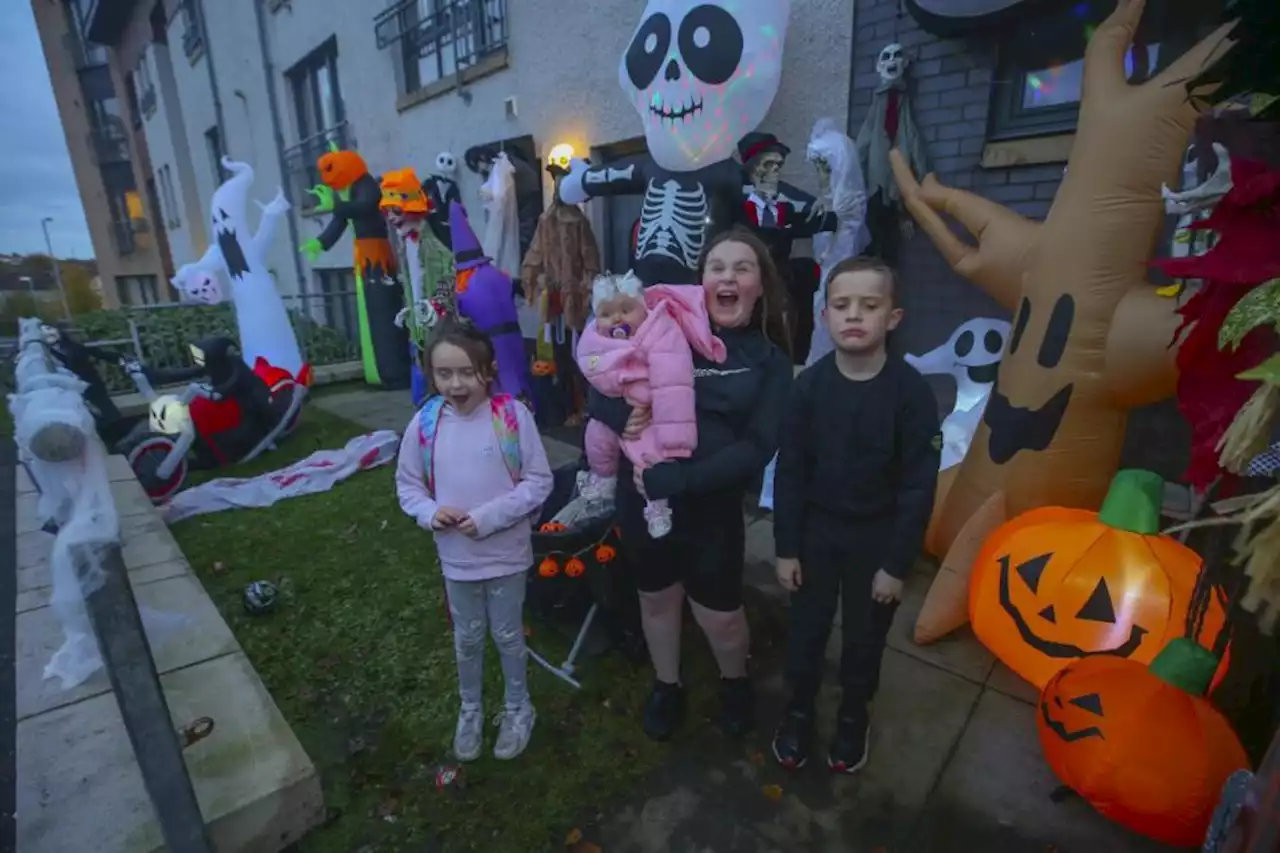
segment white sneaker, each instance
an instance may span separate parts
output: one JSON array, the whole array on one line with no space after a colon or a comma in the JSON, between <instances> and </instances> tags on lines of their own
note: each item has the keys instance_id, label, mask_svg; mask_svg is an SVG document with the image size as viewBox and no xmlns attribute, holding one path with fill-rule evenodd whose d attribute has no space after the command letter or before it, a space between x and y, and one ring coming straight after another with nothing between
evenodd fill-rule
<instances>
[{"instance_id":1,"label":"white sneaker","mask_svg":"<svg viewBox=\"0 0 1280 853\"><path fill-rule=\"evenodd\" d=\"M481 707L464 705L460 710L455 733L453 750L456 758L460 761L471 761L477 759L482 751L483 731L483 713Z\"/></svg>"},{"instance_id":2,"label":"white sneaker","mask_svg":"<svg viewBox=\"0 0 1280 853\"><path fill-rule=\"evenodd\" d=\"M506 709L499 719L500 730L494 749L494 757L500 760L510 760L519 756L528 746L536 720L536 712L531 703L526 703L516 709Z\"/></svg>"}]
</instances>

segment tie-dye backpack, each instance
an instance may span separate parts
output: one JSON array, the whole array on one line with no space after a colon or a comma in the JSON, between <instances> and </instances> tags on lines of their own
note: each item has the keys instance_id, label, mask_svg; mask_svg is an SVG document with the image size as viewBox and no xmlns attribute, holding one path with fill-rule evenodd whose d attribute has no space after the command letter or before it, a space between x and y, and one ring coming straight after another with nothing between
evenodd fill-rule
<instances>
[{"instance_id":1,"label":"tie-dye backpack","mask_svg":"<svg viewBox=\"0 0 1280 853\"><path fill-rule=\"evenodd\" d=\"M522 465L516 400L509 395L501 394L491 397L490 404L493 425L505 465L514 483L519 482L522 471ZM424 468L428 492L434 499L434 446L445 399L437 395L428 399L421 410L419 419L420 431L419 438L424 454Z\"/></svg>"}]
</instances>

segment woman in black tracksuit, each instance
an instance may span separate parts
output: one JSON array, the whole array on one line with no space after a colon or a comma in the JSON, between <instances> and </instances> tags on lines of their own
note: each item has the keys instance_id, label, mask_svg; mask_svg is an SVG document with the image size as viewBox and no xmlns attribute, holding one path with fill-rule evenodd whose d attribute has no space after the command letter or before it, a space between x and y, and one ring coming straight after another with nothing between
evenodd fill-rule
<instances>
[{"instance_id":1,"label":"woman in black tracksuit","mask_svg":"<svg viewBox=\"0 0 1280 853\"><path fill-rule=\"evenodd\" d=\"M669 499L674 529L664 539L651 539L642 513L645 503L633 479L634 473L624 456L618 480L617 506L624 547L639 591L642 625L657 679L642 716L645 730L655 740L667 739L678 723L684 706L679 669L681 614L685 596L709 642L721 671L722 697L721 725L731 734L743 734L752 724L752 696L746 673L749 634L742 602L745 526L744 499L777 449L782 415L792 377L792 365L785 348L784 292L766 247L750 232L738 226L711 238L698 269L713 329L725 344L727 359L718 365L694 355L698 445L690 459L660 463L644 471L643 490L651 500ZM630 408L623 400L604 397L592 391L589 413L626 438L638 434L650 421L648 410Z\"/></svg>"}]
</instances>

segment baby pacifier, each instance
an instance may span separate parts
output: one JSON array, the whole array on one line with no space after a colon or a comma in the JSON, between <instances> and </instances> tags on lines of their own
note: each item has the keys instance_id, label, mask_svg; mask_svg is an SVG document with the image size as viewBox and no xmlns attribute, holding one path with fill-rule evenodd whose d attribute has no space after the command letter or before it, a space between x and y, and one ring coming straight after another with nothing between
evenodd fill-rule
<instances>
[{"instance_id":1,"label":"baby pacifier","mask_svg":"<svg viewBox=\"0 0 1280 853\"><path fill-rule=\"evenodd\" d=\"M618 339L625 339L631 336L631 326L625 322L616 326L614 326L610 333L611 337Z\"/></svg>"}]
</instances>

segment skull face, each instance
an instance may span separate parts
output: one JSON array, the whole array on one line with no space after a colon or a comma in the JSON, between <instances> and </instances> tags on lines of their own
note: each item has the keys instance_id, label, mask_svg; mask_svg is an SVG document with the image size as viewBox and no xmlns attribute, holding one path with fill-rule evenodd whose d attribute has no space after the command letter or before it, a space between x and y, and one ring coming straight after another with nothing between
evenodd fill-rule
<instances>
[{"instance_id":1,"label":"skull face","mask_svg":"<svg viewBox=\"0 0 1280 853\"><path fill-rule=\"evenodd\" d=\"M751 166L751 178L756 191L762 195L769 197L777 196L781 172L786 158L780 153L775 151L767 151L753 160Z\"/></svg>"},{"instance_id":2,"label":"skull face","mask_svg":"<svg viewBox=\"0 0 1280 853\"><path fill-rule=\"evenodd\" d=\"M205 305L213 305L221 303L226 298L218 277L198 270L187 280L183 283L180 289L183 296L187 301Z\"/></svg>"},{"instance_id":3,"label":"skull face","mask_svg":"<svg viewBox=\"0 0 1280 853\"><path fill-rule=\"evenodd\" d=\"M662 168L675 172L691 171L730 158L738 140L758 126L770 107L781 79L781 56L789 19L790 0L723 0L698 3L691 0L650 0L619 66L619 81L641 117L650 154Z\"/></svg>"},{"instance_id":4,"label":"skull face","mask_svg":"<svg viewBox=\"0 0 1280 853\"><path fill-rule=\"evenodd\" d=\"M435 173L442 176L451 176L457 171L457 161L453 154L447 151L442 151L436 156L435 163Z\"/></svg>"},{"instance_id":5,"label":"skull face","mask_svg":"<svg viewBox=\"0 0 1280 853\"><path fill-rule=\"evenodd\" d=\"M890 43L881 50L876 63L876 69L883 83L892 83L902 78L906 70L907 60L901 44L895 43Z\"/></svg>"}]
</instances>

